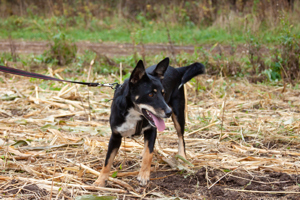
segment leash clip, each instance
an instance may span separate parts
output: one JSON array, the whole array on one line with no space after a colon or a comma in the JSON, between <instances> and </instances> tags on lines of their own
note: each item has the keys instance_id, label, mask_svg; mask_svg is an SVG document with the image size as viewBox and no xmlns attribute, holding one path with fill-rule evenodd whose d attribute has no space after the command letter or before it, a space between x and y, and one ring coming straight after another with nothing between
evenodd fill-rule
<instances>
[{"instance_id":1,"label":"leash clip","mask_svg":"<svg viewBox=\"0 0 300 200\"><path fill-rule=\"evenodd\" d=\"M116 82L114 83L112 83L111 86L112 89L115 90L121 86L122 85Z\"/></svg>"},{"instance_id":2,"label":"leash clip","mask_svg":"<svg viewBox=\"0 0 300 200\"><path fill-rule=\"evenodd\" d=\"M100 87L109 87L115 90L120 86L120 84L116 82L115 83L111 83L99 84Z\"/></svg>"}]
</instances>

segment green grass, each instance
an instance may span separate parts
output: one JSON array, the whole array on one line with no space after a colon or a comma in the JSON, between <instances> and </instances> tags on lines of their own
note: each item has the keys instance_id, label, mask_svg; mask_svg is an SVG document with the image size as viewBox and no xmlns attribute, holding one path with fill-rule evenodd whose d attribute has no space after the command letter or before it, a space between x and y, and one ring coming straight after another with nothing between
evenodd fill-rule
<instances>
[{"instance_id":1,"label":"green grass","mask_svg":"<svg viewBox=\"0 0 300 200\"><path fill-rule=\"evenodd\" d=\"M35 40L46 40L53 43L48 52L39 55L21 56L14 57L9 53L3 53L0 57L0 64L4 64L7 61L16 61L21 62L25 68L35 65L48 64L55 66L59 65L61 66L68 65L64 72L75 73L82 73L84 68L88 67L91 60L95 59L95 63L93 67L94 72L103 74L118 73L119 62L123 62L123 70L125 73L130 72L137 62L142 56L138 53L124 57L119 57L111 58L113 62L108 62L106 58L91 51L87 51L83 54L77 54L77 49L73 42L78 41L136 43L169 43L168 32L170 33L171 39L176 45L196 45L194 53L190 54L184 53L180 53L176 54L176 60L172 55L171 65L184 66L196 61L202 62L206 67L208 74L213 74L236 78L256 75L262 77L262 79L277 82L283 79L287 80L298 79L297 75L300 67L292 68L292 66L298 66L300 53L299 49L300 29L300 23L293 24L286 18L282 18L276 27L270 28L262 25L256 32L253 30L247 30L239 25L244 23L239 17L231 21L230 29L225 26L215 25L208 27L198 27L194 25L170 24L166 28L163 22L158 22L148 21L142 18L138 18L138 21L132 22L126 20L113 18L100 21L96 19L92 19L87 25L81 17L68 18L62 17L41 18L36 16L24 18L13 16L0 21L0 38L5 39L10 37L14 39ZM233 49L242 43L248 51L243 53L235 51L229 55L223 53L212 53L212 49L216 47L218 43L230 45ZM156 63L165 57L170 56L171 52L165 52L153 56L145 55L146 67ZM269 54L263 54L258 51L263 45ZM201 47L207 44L214 44L210 50ZM224 91L220 89L219 94L222 98ZM260 81L257 78L254 82Z\"/></svg>"},{"instance_id":2,"label":"green grass","mask_svg":"<svg viewBox=\"0 0 300 200\"><path fill-rule=\"evenodd\" d=\"M279 25L273 28L267 28L262 25L258 31L246 30L238 25L242 24L238 20L235 26L233 20L230 30L227 28L221 28L217 25L208 27L204 27L178 24L168 24L168 29L163 22L155 22L145 20L141 22L133 22L117 19L107 19L102 21L94 19L87 25L81 17L76 17L74 22L71 23L69 18L62 17L40 18L42 17L25 18L13 16L0 21L0 26L1 30L0 35L0 39L6 39L11 36L13 39L36 40L49 40L49 34L54 34L60 31L65 33L68 37L74 41L110 42L131 43L168 43L169 41L167 33L169 28L171 39L175 44L181 45L208 44L220 43L224 44L237 43L246 43L250 32L263 43L268 44L278 43L279 38L282 31L283 27ZM300 24L294 24L291 33L300 39Z\"/></svg>"}]
</instances>

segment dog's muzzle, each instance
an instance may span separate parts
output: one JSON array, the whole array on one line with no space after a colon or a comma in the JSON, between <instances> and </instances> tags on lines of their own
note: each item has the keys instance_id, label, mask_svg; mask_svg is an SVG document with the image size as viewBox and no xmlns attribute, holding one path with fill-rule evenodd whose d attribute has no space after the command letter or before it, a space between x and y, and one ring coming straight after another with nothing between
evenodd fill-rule
<instances>
[{"instance_id":1,"label":"dog's muzzle","mask_svg":"<svg viewBox=\"0 0 300 200\"><path fill-rule=\"evenodd\" d=\"M172 114L172 110L169 106L168 109L167 108L165 112L166 118L169 118Z\"/></svg>"},{"instance_id":2,"label":"dog's muzzle","mask_svg":"<svg viewBox=\"0 0 300 200\"><path fill-rule=\"evenodd\" d=\"M159 131L163 131L165 129L165 125L164 120L159 117L155 115L151 112L149 110L143 109L142 108L142 112L145 117L154 128L155 126L158 130Z\"/></svg>"}]
</instances>

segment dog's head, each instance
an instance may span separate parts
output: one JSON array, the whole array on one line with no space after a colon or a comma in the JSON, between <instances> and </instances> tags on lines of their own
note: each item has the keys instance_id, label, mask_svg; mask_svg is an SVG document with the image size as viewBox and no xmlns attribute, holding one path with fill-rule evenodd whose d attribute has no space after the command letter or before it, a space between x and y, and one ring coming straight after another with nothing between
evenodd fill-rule
<instances>
[{"instance_id":1,"label":"dog's head","mask_svg":"<svg viewBox=\"0 0 300 200\"><path fill-rule=\"evenodd\" d=\"M169 58L166 58L159 63L151 74L147 74L143 62L140 60L130 76L129 82L130 98L134 105L136 110L142 114L149 122L152 126L156 127L159 131L163 131L165 127L164 121L160 118L166 118L170 117L172 113L172 109L168 106L164 98L165 92L162 83L162 79L164 78L164 74L167 69L169 65Z\"/></svg>"}]
</instances>

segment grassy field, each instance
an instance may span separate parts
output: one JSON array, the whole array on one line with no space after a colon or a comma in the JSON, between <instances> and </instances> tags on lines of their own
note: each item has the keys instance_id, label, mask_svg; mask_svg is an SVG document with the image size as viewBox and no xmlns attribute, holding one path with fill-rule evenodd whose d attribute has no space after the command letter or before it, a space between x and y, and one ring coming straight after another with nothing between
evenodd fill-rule
<instances>
[{"instance_id":1,"label":"grassy field","mask_svg":"<svg viewBox=\"0 0 300 200\"><path fill-rule=\"evenodd\" d=\"M0 27L2 30L0 33L0 38L5 39L10 37L14 39L35 40L49 40L49 37L61 32L67 35L70 40L77 41L108 42L127 43L169 43L171 40L174 44L183 45L195 45L220 43L223 44L229 44L233 43L237 44L246 43L250 37L254 37L263 44L268 45L278 44L282 34L288 26L292 26L290 33L299 39L300 26L298 22L293 23L295 20L282 13L281 21L275 26L269 27L267 25L253 24L256 22L247 22L246 18L241 17L234 15L232 21L218 22L214 25L209 27L203 26L190 25L167 23L143 19L143 20L136 22L129 21L125 19L121 20L115 18L104 20L93 19L88 26L80 17L71 20L76 20L76 25L69 25L68 18L63 17L57 17L45 18L37 16L31 18L25 17L10 17L0 21ZM167 36L169 31L170 38Z\"/></svg>"},{"instance_id":2,"label":"grassy field","mask_svg":"<svg viewBox=\"0 0 300 200\"><path fill-rule=\"evenodd\" d=\"M208 73L234 77L254 77L253 82L284 80L293 83L299 76L300 34L300 24L298 18L299 14L298 3L295 3L295 8L292 13L285 10L276 11L277 17L266 13L263 19L261 13L253 8L250 13L246 14L237 13L230 11L223 13L209 25L194 22L191 18L181 16L177 21L172 18L176 9L170 10L170 14L163 17L150 18L145 14L137 14L133 19L129 18L122 19L115 15L99 18L83 13L72 16L57 15L47 16L31 14L20 16L9 16L0 21L0 39L9 41L20 40L38 41L42 40L47 41L51 44L49 50L40 55L21 56L15 54L12 47L10 53L6 52L0 56L0 64L12 61L22 62L24 68L29 68L33 65L48 64L56 66L64 66L71 71L76 71L81 73L84 68L89 66L91 60L95 60L94 71L100 73L118 73L118 68L120 61L126 66L123 74L127 74L139 59L152 63L166 56L172 57L171 64L177 66L182 66L196 60L201 61L207 66ZM157 52L157 56L147 55L141 50L137 50L130 56L122 57L115 55L107 59L105 53L97 52L91 49L78 53L78 48L74 42L87 41L100 44L109 42L118 43L129 43L135 46L149 44L162 44L169 45L167 53ZM172 49L172 45L189 45L195 48L193 54L178 53L175 55Z\"/></svg>"},{"instance_id":3,"label":"grassy field","mask_svg":"<svg viewBox=\"0 0 300 200\"><path fill-rule=\"evenodd\" d=\"M9 42L9 50L0 53L0 64L64 79L105 83L121 82L127 78L139 59L143 60L149 67L166 57L170 57L172 66L179 67L195 62L205 63L207 73L186 83L188 106L185 133L187 153L187 161L177 156L177 136L171 120L166 119L166 130L158 134L152 165L151 182L145 187L140 187L136 177L140 168L143 137L125 139L115 160L111 176L105 188L94 187L92 183L96 180L103 165L111 132L109 126L110 105L114 90L107 88L94 88L16 76L0 72L0 198L23 199L105 199L134 199L299 199L300 132L300 81L300 43L299 2L295 2L293 13L274 8L277 18L255 7L261 1L256 1L245 13L233 12L228 8L211 21L211 15L203 15L206 21L194 20L188 12L209 9L203 3L197 7L172 7L167 14L154 18L142 13L123 19L113 14L98 18L89 11L98 3L90 0L90 4L77 8L72 16L72 7L65 4L64 11L53 9L51 14L35 14L28 8L24 14L3 17L0 21L0 45ZM38 54L28 53L18 53L19 44L23 39L34 47L38 42L45 41L46 50ZM107 45L107 51L100 52L93 48L78 50L84 46L81 42ZM120 56L116 49L109 49L113 53L108 56L108 48L119 48L125 43L132 45L127 56ZM146 48L149 44L165 46L165 50L146 53ZM174 45L189 45L194 51L174 51ZM4 0L0 10L10 3ZM108 47L112 43L117 47Z\"/></svg>"}]
</instances>

